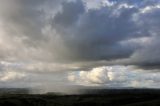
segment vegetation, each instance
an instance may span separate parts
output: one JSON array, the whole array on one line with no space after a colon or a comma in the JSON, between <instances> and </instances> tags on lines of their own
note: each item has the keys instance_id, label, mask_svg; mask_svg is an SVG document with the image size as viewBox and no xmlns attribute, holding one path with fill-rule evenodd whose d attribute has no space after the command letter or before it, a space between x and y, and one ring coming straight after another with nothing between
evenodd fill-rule
<instances>
[{"instance_id":1,"label":"vegetation","mask_svg":"<svg viewBox=\"0 0 160 106\"><path fill-rule=\"evenodd\" d=\"M160 94L159 90L147 90L149 91L144 90L144 92L141 92L137 90L127 90L129 91L123 90L115 90L115 93L113 89L112 92L110 93L89 94L77 95L63 95L45 94L1 94L0 99L0 106L7 106L5 105L12 106L160 106Z\"/></svg>"}]
</instances>

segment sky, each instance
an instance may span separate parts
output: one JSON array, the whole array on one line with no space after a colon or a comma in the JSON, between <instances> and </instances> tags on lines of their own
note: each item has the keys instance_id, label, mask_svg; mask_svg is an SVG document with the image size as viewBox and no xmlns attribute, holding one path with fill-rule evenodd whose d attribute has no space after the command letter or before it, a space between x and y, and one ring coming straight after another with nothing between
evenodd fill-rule
<instances>
[{"instance_id":1,"label":"sky","mask_svg":"<svg viewBox=\"0 0 160 106\"><path fill-rule=\"evenodd\" d=\"M0 77L0 88L8 87L29 88L40 88L46 91L52 90L53 91L66 91L68 92L74 90L70 88L79 89L83 87L87 87L91 88L95 87L104 88L120 88L124 87L145 88L160 88L160 29L160 1L158 0L0 0Z\"/></svg>"}]
</instances>

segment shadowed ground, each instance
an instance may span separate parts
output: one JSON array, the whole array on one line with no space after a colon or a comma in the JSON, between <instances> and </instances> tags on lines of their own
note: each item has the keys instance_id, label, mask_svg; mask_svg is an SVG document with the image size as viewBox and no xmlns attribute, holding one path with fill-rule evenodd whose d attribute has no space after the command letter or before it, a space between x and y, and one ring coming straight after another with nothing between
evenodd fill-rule
<instances>
[{"instance_id":1,"label":"shadowed ground","mask_svg":"<svg viewBox=\"0 0 160 106\"><path fill-rule=\"evenodd\" d=\"M160 106L160 90L150 90L142 89L140 90L99 90L95 90L95 92L94 94L90 94L76 95L58 95L53 93L43 94L1 94L0 99L0 106L7 106L5 105L14 106Z\"/></svg>"}]
</instances>

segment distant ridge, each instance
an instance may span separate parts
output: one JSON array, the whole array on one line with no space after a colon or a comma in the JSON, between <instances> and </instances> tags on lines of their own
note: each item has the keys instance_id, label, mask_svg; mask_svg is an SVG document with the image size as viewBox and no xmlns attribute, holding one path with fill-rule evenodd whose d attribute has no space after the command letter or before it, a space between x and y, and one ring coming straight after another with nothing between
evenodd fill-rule
<instances>
[{"instance_id":1,"label":"distant ridge","mask_svg":"<svg viewBox=\"0 0 160 106\"><path fill-rule=\"evenodd\" d=\"M83 89L79 91L81 94L105 94L103 95L108 94L160 94L160 89L152 88L110 88L106 89Z\"/></svg>"},{"instance_id":2,"label":"distant ridge","mask_svg":"<svg viewBox=\"0 0 160 106\"><path fill-rule=\"evenodd\" d=\"M0 94L28 94L32 91L30 89L26 88L0 88Z\"/></svg>"},{"instance_id":3,"label":"distant ridge","mask_svg":"<svg viewBox=\"0 0 160 106\"><path fill-rule=\"evenodd\" d=\"M112 95L116 94L114 95L119 94L160 94L160 89L152 88L134 88L130 87L122 88L96 88L96 87L91 89L89 88L85 88L77 90L77 92L70 93L60 92L49 91L44 94L51 95L77 95L81 94L82 95L88 94L91 95L89 94L93 95L91 94L95 95L97 94L106 95L112 94ZM42 94L39 91L39 89L35 89L23 88L0 88L0 94Z\"/></svg>"}]
</instances>

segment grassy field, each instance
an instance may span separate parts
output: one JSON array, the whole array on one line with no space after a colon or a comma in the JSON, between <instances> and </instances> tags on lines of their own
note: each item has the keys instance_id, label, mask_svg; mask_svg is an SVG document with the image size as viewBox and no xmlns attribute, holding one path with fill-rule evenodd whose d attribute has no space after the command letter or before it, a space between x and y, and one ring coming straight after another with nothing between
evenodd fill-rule
<instances>
[{"instance_id":1,"label":"grassy field","mask_svg":"<svg viewBox=\"0 0 160 106\"><path fill-rule=\"evenodd\" d=\"M114 90L110 90L112 91L107 91L103 94L104 93L98 94L72 95L64 95L46 94L1 94L0 97L0 106L160 106L160 92L158 91L142 91L144 90L139 91L131 90L125 91L120 91L118 90L114 92Z\"/></svg>"}]
</instances>

